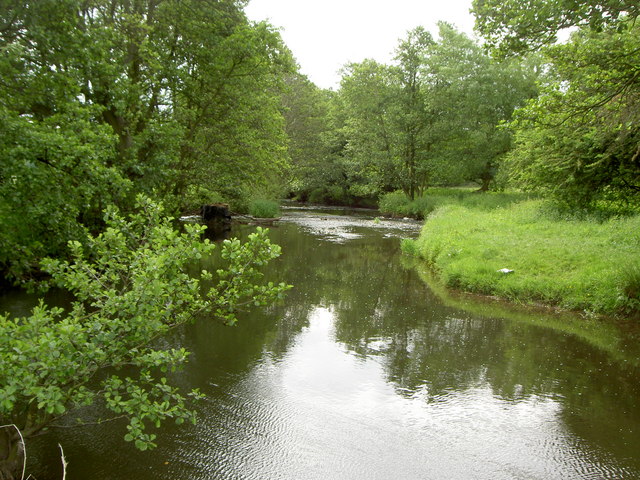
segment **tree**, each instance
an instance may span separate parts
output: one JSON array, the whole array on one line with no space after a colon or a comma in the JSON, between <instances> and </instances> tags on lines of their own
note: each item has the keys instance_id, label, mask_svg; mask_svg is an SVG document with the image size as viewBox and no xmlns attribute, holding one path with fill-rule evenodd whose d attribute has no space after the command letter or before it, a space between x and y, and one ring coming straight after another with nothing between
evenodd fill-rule
<instances>
[{"instance_id":1,"label":"tree","mask_svg":"<svg viewBox=\"0 0 640 480\"><path fill-rule=\"evenodd\" d=\"M515 123L517 148L510 154L508 162L512 179L519 185L549 192L572 206L593 207L597 200L610 200L637 203L640 199L640 107L639 99L640 28L633 24L623 24L615 28L605 28L601 33L583 29L573 34L570 42L547 49L546 53L552 62L555 79L541 93L539 98L531 102L517 114Z\"/></svg>"},{"instance_id":2,"label":"tree","mask_svg":"<svg viewBox=\"0 0 640 480\"><path fill-rule=\"evenodd\" d=\"M434 43L430 33L419 27L407 33L407 38L401 41L396 51L396 66L382 65L372 60L366 60L362 63L348 65L341 83L341 93L344 97L347 111L347 122L346 127L348 140L347 153L358 165L372 192L378 193L401 189L412 198L424 188L428 174L427 162L429 149L428 126L434 115L427 102L427 95L422 78L422 69L428 50Z\"/></svg>"},{"instance_id":3,"label":"tree","mask_svg":"<svg viewBox=\"0 0 640 480\"><path fill-rule=\"evenodd\" d=\"M189 275L190 265L213 252L215 245L200 239L204 226L186 225L184 234L175 231L159 205L139 196L137 213L125 219L114 207L106 211L106 230L97 236L89 236L85 248L79 241L72 242L73 262L48 259L43 266L52 276L54 284L71 292L75 299L67 311L40 303L27 318L11 318L7 315L0 316L0 421L19 426L25 438L60 425L77 407L90 405L99 400L118 418L127 418L125 439L142 450L154 447L155 435L147 429L170 419L178 423L195 418L188 406L188 397L198 397L197 390L185 395L166 381L165 372L174 369L188 358L185 349L164 349L154 340L179 326L200 319L222 318L228 324L236 323L236 311L244 305L265 306L280 298L290 286L270 283L260 286L261 273L258 269L280 254L280 249L268 241L266 230L259 229L243 244L236 239L224 241L221 256L229 265L214 273L204 270L197 276ZM14 478L7 450L0 450L0 478ZM15 447L18 439L5 429L0 444Z\"/></svg>"},{"instance_id":4,"label":"tree","mask_svg":"<svg viewBox=\"0 0 640 480\"><path fill-rule=\"evenodd\" d=\"M242 11L242 3L234 0L98 0L32 1L4 0L0 11L0 194L1 243L0 265L3 275L16 281L32 271L44 255L63 255L67 239L84 239L84 231L102 228L101 210L111 203L130 210L139 191L164 200L171 209L190 206L187 195L195 190L232 199L245 198L251 190L276 186L288 163L283 119L280 110L281 76L294 65L277 32L265 23L250 24Z\"/></svg>"},{"instance_id":5,"label":"tree","mask_svg":"<svg viewBox=\"0 0 640 480\"><path fill-rule=\"evenodd\" d=\"M392 110L393 122L397 126L398 146L401 168L400 176L403 190L412 201L429 183L430 170L427 165L434 140L432 126L437 120L438 112L433 108L434 86L428 84L429 80L423 77L423 67L435 43L430 33L420 26L408 33L406 39L401 41L396 51L397 66L393 70L398 90L397 99Z\"/></svg>"},{"instance_id":6,"label":"tree","mask_svg":"<svg viewBox=\"0 0 640 480\"><path fill-rule=\"evenodd\" d=\"M472 10L476 18L476 28L487 41L489 46L500 49L501 53L520 52L555 42L559 30L575 27L587 27L597 31L607 27L616 27L627 19L635 19L640 13L640 6L636 0L589 0L585 1L565 0L529 0L525 2L507 2L496 0L474 0Z\"/></svg>"},{"instance_id":7,"label":"tree","mask_svg":"<svg viewBox=\"0 0 640 480\"><path fill-rule=\"evenodd\" d=\"M349 66L341 85L341 94L345 100L347 121L345 129L348 141L346 153L360 168L371 189L378 194L401 189L409 199L422 195L429 186L436 184L458 184L470 180L479 181L483 190L488 189L501 157L511 146L511 133L499 125L510 119L513 111L536 93L535 80L536 76L535 65L512 60L500 61L491 58L475 42L446 23L440 23L437 42L422 28L414 29L398 46L395 66L384 66L370 60Z\"/></svg>"},{"instance_id":8,"label":"tree","mask_svg":"<svg viewBox=\"0 0 640 480\"><path fill-rule=\"evenodd\" d=\"M292 166L290 191L303 197L307 197L310 192L317 188L321 188L331 182L327 177L332 177L332 172L328 164L328 158L330 154L324 140L324 136L329 129L329 105L331 92L322 90L309 81L306 76L296 73L286 77L287 90L282 94L283 113L286 124L286 130L289 141L288 149Z\"/></svg>"},{"instance_id":9,"label":"tree","mask_svg":"<svg viewBox=\"0 0 640 480\"><path fill-rule=\"evenodd\" d=\"M391 72L389 67L370 59L347 65L344 70L339 94L341 99L345 117L343 129L346 141L344 154L350 167L350 175L355 181L358 191L362 195L375 194L400 188L394 148L394 132L389 117L389 109L394 97L391 81Z\"/></svg>"},{"instance_id":10,"label":"tree","mask_svg":"<svg viewBox=\"0 0 640 480\"><path fill-rule=\"evenodd\" d=\"M572 206L593 208L601 199L637 203L640 190L638 179L640 172L640 137L638 127L638 53L640 49L636 20L640 12L639 3L625 0L603 0L573 3L554 0L538 0L525 6L484 0L476 0L474 4L478 29L500 53L519 53L526 49L545 46L542 51L548 61L552 78L539 98L520 111L514 124L518 148L509 156L510 176L518 185L546 191ZM558 30L567 27L579 27L565 44L550 46Z\"/></svg>"},{"instance_id":11,"label":"tree","mask_svg":"<svg viewBox=\"0 0 640 480\"><path fill-rule=\"evenodd\" d=\"M447 23L441 22L439 26L439 39L425 66L426 76L432 84L434 110L440 112L437 121L433 123L432 155L438 162L438 167L433 169L436 181L447 184L457 184L469 181L479 182L481 191L487 191L498 170L501 157L511 149L511 132L501 127L502 123L509 121L515 109L524 105L526 100L536 96L537 65L535 61L501 60L492 58L474 41Z\"/></svg>"}]
</instances>

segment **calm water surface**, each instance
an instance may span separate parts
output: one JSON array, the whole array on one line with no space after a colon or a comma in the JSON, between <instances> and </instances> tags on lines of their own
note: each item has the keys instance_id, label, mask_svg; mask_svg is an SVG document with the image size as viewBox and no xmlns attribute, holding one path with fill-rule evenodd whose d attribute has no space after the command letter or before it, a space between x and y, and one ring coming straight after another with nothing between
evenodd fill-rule
<instances>
[{"instance_id":1,"label":"calm water surface","mask_svg":"<svg viewBox=\"0 0 640 480\"><path fill-rule=\"evenodd\" d=\"M531 314L509 316L483 313L482 307L461 309L437 298L415 272L401 261L398 238L417 236L419 224L408 221L373 221L373 214L291 209L272 231L271 239L283 246L283 254L269 275L296 285L283 304L268 312L244 314L236 328L205 321L177 333L167 344L182 345L193 352L190 363L174 380L186 388L199 387L208 398L196 405L199 415L198 425L167 426L158 433L158 449L140 453L123 441L123 424L58 431L35 440L28 455L37 479L58 478L57 443L63 444L69 465L67 479L622 479L640 478L640 373L637 334L630 325L614 325L580 319L560 319ZM240 227L234 233L243 237L254 227ZM102 414L95 411L85 413L88 418Z\"/></svg>"}]
</instances>

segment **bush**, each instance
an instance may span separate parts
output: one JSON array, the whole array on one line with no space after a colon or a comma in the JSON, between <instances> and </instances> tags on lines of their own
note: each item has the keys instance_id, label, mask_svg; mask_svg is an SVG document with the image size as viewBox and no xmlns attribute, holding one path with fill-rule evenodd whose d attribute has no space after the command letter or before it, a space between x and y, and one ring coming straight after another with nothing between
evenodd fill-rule
<instances>
[{"instance_id":1,"label":"bush","mask_svg":"<svg viewBox=\"0 0 640 480\"><path fill-rule=\"evenodd\" d=\"M640 311L640 265L637 261L628 265L622 269L620 277L620 289L621 293L619 299L621 309L622 309L628 312Z\"/></svg>"},{"instance_id":2,"label":"bush","mask_svg":"<svg viewBox=\"0 0 640 480\"><path fill-rule=\"evenodd\" d=\"M255 199L250 202L248 207L248 211L251 216L261 218L275 218L280 216L280 210L279 206L277 202L271 200L259 199Z\"/></svg>"},{"instance_id":3,"label":"bush","mask_svg":"<svg viewBox=\"0 0 640 480\"><path fill-rule=\"evenodd\" d=\"M219 249L225 266L214 273L203 270L193 277L190 273L192 264L210 256L216 246L201 238L205 226L187 223L182 233L176 231L162 206L139 195L135 213L126 218L111 206L105 213L106 230L98 236L87 235L85 248L79 241L70 242L72 262L48 259L43 261L43 269L52 275L52 284L69 291L75 298L69 310L45 305L42 299L27 317L0 316L0 416L4 423L17 424L25 438L35 435L78 407L91 405L101 399L116 418L126 417L129 421L124 438L142 450L154 447L156 435L145 431L165 421L181 422L196 419L187 404L187 396L200 397L196 390L186 394L168 383L162 372L174 369L186 361L188 354L183 348L170 348L158 339L172 330L197 320L220 318L230 325L236 323L236 311L244 305L267 306L279 299L290 286L263 282L261 268L281 253L279 247L270 243L267 230L259 229L243 243L236 239L226 240Z\"/></svg>"},{"instance_id":4,"label":"bush","mask_svg":"<svg viewBox=\"0 0 640 480\"><path fill-rule=\"evenodd\" d=\"M407 208L409 201L408 197L401 191L394 191L381 196L379 202L379 209L381 213L391 215L407 215Z\"/></svg>"},{"instance_id":5,"label":"bush","mask_svg":"<svg viewBox=\"0 0 640 480\"><path fill-rule=\"evenodd\" d=\"M311 191L308 196L308 201L311 203L315 203L319 204L321 203L325 203L326 195L326 191L322 188L316 188Z\"/></svg>"},{"instance_id":6,"label":"bush","mask_svg":"<svg viewBox=\"0 0 640 480\"><path fill-rule=\"evenodd\" d=\"M225 202L222 195L217 192L208 189L197 185L188 186L185 194L181 200L180 207L182 211L199 211L202 206L206 204L221 203Z\"/></svg>"}]
</instances>

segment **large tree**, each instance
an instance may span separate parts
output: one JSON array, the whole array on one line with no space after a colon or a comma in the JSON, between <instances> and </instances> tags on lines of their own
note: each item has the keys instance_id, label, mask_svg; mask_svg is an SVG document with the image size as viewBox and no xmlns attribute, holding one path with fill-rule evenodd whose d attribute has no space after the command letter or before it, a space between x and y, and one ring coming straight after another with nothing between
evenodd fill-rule
<instances>
[{"instance_id":1,"label":"large tree","mask_svg":"<svg viewBox=\"0 0 640 480\"><path fill-rule=\"evenodd\" d=\"M478 181L485 191L493 178L500 159L511 146L511 133L499 127L501 123L509 120L514 110L535 94L536 67L534 63L493 59L475 42L446 23L440 23L437 41L422 28L414 29L398 45L394 65L386 66L370 60L349 66L342 81L340 94L344 98L347 120L345 129L347 141L346 155L359 167L367 184L378 194L400 189L411 199L424 193L425 189L434 184L457 184L468 181Z\"/></svg>"},{"instance_id":2,"label":"large tree","mask_svg":"<svg viewBox=\"0 0 640 480\"><path fill-rule=\"evenodd\" d=\"M601 0L585 2L569 2L557 0L537 0L523 4L476 0L474 6L478 29L499 53L519 53L527 49L541 47L547 61L550 79L539 98L520 111L514 124L518 147L510 156L510 176L518 185L547 191L571 205L592 208L601 199L638 203L640 197L640 131L638 127L638 99L640 88L638 64L640 48L637 18L640 13L640 4L625 0ZM559 30L568 27L579 27L564 44L552 45Z\"/></svg>"},{"instance_id":3,"label":"large tree","mask_svg":"<svg viewBox=\"0 0 640 480\"><path fill-rule=\"evenodd\" d=\"M590 207L598 200L611 200L638 203L640 199L640 54L640 26L627 24L624 28L607 28L600 32L584 30L575 33L570 42L547 49L547 54L552 63L555 80L542 91L541 96L519 112L515 123L517 148L509 155L510 176L519 186L548 191L573 206Z\"/></svg>"},{"instance_id":4,"label":"large tree","mask_svg":"<svg viewBox=\"0 0 640 480\"><path fill-rule=\"evenodd\" d=\"M176 208L193 190L238 198L255 188L274 186L287 162L286 141L279 100L283 73L292 69L291 57L277 33L266 24L250 24L242 11L243 2L232 0L43 0L33 1L3 0L0 10L0 193L0 221L3 225L0 264L4 274L15 278L30 270L44 254L60 254L69 238L84 239L83 229L99 226L101 208L111 203L130 207L137 192L162 197Z\"/></svg>"},{"instance_id":5,"label":"large tree","mask_svg":"<svg viewBox=\"0 0 640 480\"><path fill-rule=\"evenodd\" d=\"M428 182L429 136L429 125L434 121L435 115L431 108L428 87L423 80L423 66L429 50L435 44L430 34L419 26L408 33L396 48L395 65L391 66L383 65L371 60L349 65L341 83L341 90L347 111L347 154L359 165L364 177L376 193L400 189L412 198L421 191Z\"/></svg>"},{"instance_id":6,"label":"large tree","mask_svg":"<svg viewBox=\"0 0 640 480\"><path fill-rule=\"evenodd\" d=\"M537 63L532 60L501 60L493 58L477 43L448 24L440 22L439 27L439 39L424 67L433 89L433 109L439 113L437 121L432 124L434 138L432 146L434 180L442 183L457 184L469 181L478 182L482 191L488 190L491 182L495 178L502 156L511 149L511 133L501 125L510 120L515 109L525 104L526 100L536 96Z\"/></svg>"}]
</instances>

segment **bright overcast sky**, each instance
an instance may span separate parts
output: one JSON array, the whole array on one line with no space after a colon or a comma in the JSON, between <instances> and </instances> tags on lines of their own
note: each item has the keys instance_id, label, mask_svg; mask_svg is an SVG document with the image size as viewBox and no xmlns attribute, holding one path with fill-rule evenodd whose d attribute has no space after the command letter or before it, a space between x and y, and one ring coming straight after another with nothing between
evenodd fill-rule
<instances>
[{"instance_id":1,"label":"bright overcast sky","mask_svg":"<svg viewBox=\"0 0 640 480\"><path fill-rule=\"evenodd\" d=\"M452 23L461 31L472 34L474 20L469 11L472 0L255 0L251 0L245 10L248 18L255 21L266 20L280 29L284 41L292 51L301 67L301 71L321 88L337 88L339 81L339 69L348 62L359 62L367 58L372 58L380 62L389 63L399 39L405 37L406 32L420 25L437 34L436 22L442 20Z\"/></svg>"}]
</instances>

